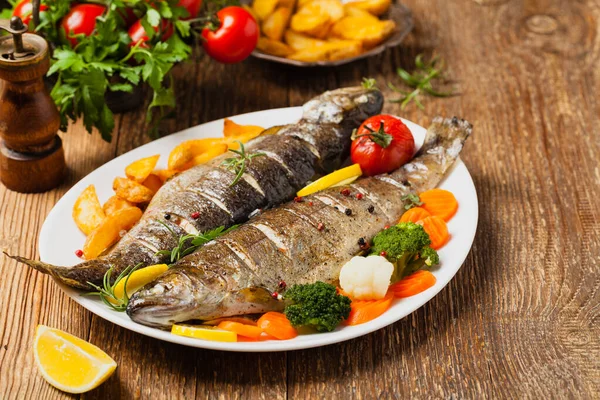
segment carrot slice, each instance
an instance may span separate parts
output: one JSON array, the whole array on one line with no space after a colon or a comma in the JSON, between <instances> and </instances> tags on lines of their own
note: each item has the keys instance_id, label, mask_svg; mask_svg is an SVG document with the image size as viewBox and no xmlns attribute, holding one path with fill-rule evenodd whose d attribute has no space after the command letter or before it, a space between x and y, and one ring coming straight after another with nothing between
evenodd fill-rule
<instances>
[{"instance_id":1,"label":"carrot slice","mask_svg":"<svg viewBox=\"0 0 600 400\"><path fill-rule=\"evenodd\" d=\"M280 340L284 340L291 339L297 336L298 334L296 330L283 313L275 312L268 312L261 316L257 322L257 326L264 332Z\"/></svg>"},{"instance_id":2,"label":"carrot slice","mask_svg":"<svg viewBox=\"0 0 600 400\"><path fill-rule=\"evenodd\" d=\"M448 231L447 226L444 220L437 216L431 216L426 218L419 222L423 227L424 231L429 235L431 242L431 248L436 250L441 248L447 243L450 238Z\"/></svg>"},{"instance_id":3,"label":"carrot slice","mask_svg":"<svg viewBox=\"0 0 600 400\"><path fill-rule=\"evenodd\" d=\"M428 211L421 207L413 207L404 213L400 219L398 223L407 222L411 222L415 223L427 217L432 216Z\"/></svg>"},{"instance_id":4,"label":"carrot slice","mask_svg":"<svg viewBox=\"0 0 600 400\"><path fill-rule=\"evenodd\" d=\"M259 327L250 325L246 325L238 322L230 321L223 321L219 323L218 328L229 331L234 332L240 336L242 336L246 338L257 339L262 335L262 331Z\"/></svg>"},{"instance_id":5,"label":"carrot slice","mask_svg":"<svg viewBox=\"0 0 600 400\"><path fill-rule=\"evenodd\" d=\"M372 320L383 314L390 306L395 295L390 291L389 291L383 299L373 300L353 300L351 304L351 310L348 318L345 322L346 325L358 325Z\"/></svg>"},{"instance_id":6,"label":"carrot slice","mask_svg":"<svg viewBox=\"0 0 600 400\"><path fill-rule=\"evenodd\" d=\"M441 217L445 222L449 221L456 212L458 208L458 203L454 195L450 191L435 188L424 192L419 195L420 200L424 203L421 207L428 211L431 215Z\"/></svg>"},{"instance_id":7,"label":"carrot slice","mask_svg":"<svg viewBox=\"0 0 600 400\"><path fill-rule=\"evenodd\" d=\"M422 292L433 286L436 282L436 278L430 271L420 270L404 278L398 282L390 286L389 291L394 294L395 297L399 298L403 298L412 296Z\"/></svg>"}]
</instances>

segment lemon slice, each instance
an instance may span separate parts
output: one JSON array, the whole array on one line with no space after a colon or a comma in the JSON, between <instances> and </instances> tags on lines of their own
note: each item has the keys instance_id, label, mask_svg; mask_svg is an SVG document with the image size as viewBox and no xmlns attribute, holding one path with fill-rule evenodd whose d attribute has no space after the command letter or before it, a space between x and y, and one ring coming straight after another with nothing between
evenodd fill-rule
<instances>
[{"instance_id":1,"label":"lemon slice","mask_svg":"<svg viewBox=\"0 0 600 400\"><path fill-rule=\"evenodd\" d=\"M63 391L74 394L83 393L96 388L112 375L117 366L115 361L99 348L79 338L65 332L42 325L37 326L33 347L34 357L40 372L46 381L55 387Z\"/></svg>"},{"instance_id":2,"label":"lemon slice","mask_svg":"<svg viewBox=\"0 0 600 400\"><path fill-rule=\"evenodd\" d=\"M342 181L336 184L331 186L332 187L339 187L351 184L359 178L359 176L356 176L349 178Z\"/></svg>"},{"instance_id":3,"label":"lemon slice","mask_svg":"<svg viewBox=\"0 0 600 400\"><path fill-rule=\"evenodd\" d=\"M335 171L325 176L306 186L297 193L297 196L303 197L339 184L346 184L345 181L352 179L351 182L361 176L362 172L359 164L354 164L352 165Z\"/></svg>"},{"instance_id":4,"label":"lemon slice","mask_svg":"<svg viewBox=\"0 0 600 400\"><path fill-rule=\"evenodd\" d=\"M173 334L200 339L225 342L237 342L237 335L236 333L208 326L202 326L180 325L176 324L172 326L171 334Z\"/></svg>"},{"instance_id":5,"label":"lemon slice","mask_svg":"<svg viewBox=\"0 0 600 400\"><path fill-rule=\"evenodd\" d=\"M127 281L127 293L129 297L143 286L153 281L168 269L167 264L158 264L142 268L135 271L129 276L129 279L125 278L121 279L114 288L115 298L122 299L123 297L126 279Z\"/></svg>"}]
</instances>

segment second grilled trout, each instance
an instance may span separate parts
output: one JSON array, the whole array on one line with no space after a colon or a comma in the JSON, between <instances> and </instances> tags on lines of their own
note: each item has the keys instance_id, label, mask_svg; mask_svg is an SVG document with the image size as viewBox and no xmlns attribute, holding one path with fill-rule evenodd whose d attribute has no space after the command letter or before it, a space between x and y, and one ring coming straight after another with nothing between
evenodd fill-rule
<instances>
[{"instance_id":1,"label":"second grilled trout","mask_svg":"<svg viewBox=\"0 0 600 400\"><path fill-rule=\"evenodd\" d=\"M341 195L341 188L332 188L307 197L301 202L292 202L265 212L233 231L219 238L181 260L156 280L133 295L127 309L128 315L137 323L166 329L174 323L192 320L207 320L230 316L257 313L283 309L283 303L270 297L282 280L288 285L308 283L319 281L334 283L338 280L340 269L346 262L360 251L359 239L371 240L386 224L394 224L405 210L401 197L410 193L419 193L437 186L447 171L454 163L473 127L465 120L436 118L428 131L425 142L416 158L393 173L361 179L346 187L352 192L350 196ZM357 199L356 193L362 193L362 199Z\"/></svg>"},{"instance_id":2,"label":"second grilled trout","mask_svg":"<svg viewBox=\"0 0 600 400\"><path fill-rule=\"evenodd\" d=\"M303 105L303 118L296 124L273 128L277 134L260 136L246 144L247 154L264 153L248 163L241 180L232 186L236 173L225 168L221 162L231 154L223 155L206 164L197 166L173 178L162 187L152 200L139 223L125 235L109 254L69 267L56 266L20 257L14 258L71 286L87 289L91 288L88 283L101 284L104 274L112 266L114 279L124 268L142 263L146 265L169 262L168 256L155 254L160 250L170 250L175 247L181 235L203 232L222 226L228 227L247 220L251 212L257 209L271 207L293 198L296 192L315 176L330 172L337 167L348 157L352 132L367 118L380 113L383 103L383 96L379 91L357 87L349 87L326 92ZM191 218L198 212L200 218Z\"/></svg>"}]
</instances>

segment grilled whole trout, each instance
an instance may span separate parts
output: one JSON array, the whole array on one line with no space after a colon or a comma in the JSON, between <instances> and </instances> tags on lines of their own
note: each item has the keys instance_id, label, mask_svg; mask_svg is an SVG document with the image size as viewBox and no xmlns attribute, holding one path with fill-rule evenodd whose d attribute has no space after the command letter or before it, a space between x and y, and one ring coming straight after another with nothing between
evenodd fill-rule
<instances>
[{"instance_id":1,"label":"grilled whole trout","mask_svg":"<svg viewBox=\"0 0 600 400\"><path fill-rule=\"evenodd\" d=\"M232 186L237 172L226 169L221 162L231 154L224 154L205 164L197 166L174 177L157 192L138 224L126 234L107 255L69 267L55 266L21 257L12 257L71 286L86 289L92 288L88 283L101 284L104 275L110 267L114 268L111 277L116 277L124 268L142 263L146 265L169 262L168 256L156 254L161 250L170 250L176 246L181 235L203 232L222 226L228 227L246 221L254 210L271 207L291 199L299 189L316 176L330 172L336 168L348 157L352 131L366 119L381 112L384 96L378 91L355 86L326 92L303 105L303 117L298 123L269 129L277 134L261 135L245 145L248 154L263 153L261 157L254 157L247 165L241 180ZM190 216L194 213L200 213L199 218L195 219Z\"/></svg>"},{"instance_id":2,"label":"grilled whole trout","mask_svg":"<svg viewBox=\"0 0 600 400\"><path fill-rule=\"evenodd\" d=\"M281 310L284 302L272 299L271 294L278 289L279 282L284 281L287 285L311 283L318 281L336 283L342 266L360 251L359 239L371 240L386 224L394 224L405 210L402 196L411 193L419 193L437 186L457 158L472 128L467 121L456 119L444 119L437 117L429 129L423 146L415 158L409 163L392 173L361 179L347 186L352 195L346 196L340 193L342 188L333 188L305 197L303 202L291 202L263 213L236 229L183 258L156 280L135 293L130 300L127 311L132 320L145 325L166 328L174 323L192 320L208 320L230 316ZM362 193L362 199L357 199L356 193Z\"/></svg>"}]
</instances>

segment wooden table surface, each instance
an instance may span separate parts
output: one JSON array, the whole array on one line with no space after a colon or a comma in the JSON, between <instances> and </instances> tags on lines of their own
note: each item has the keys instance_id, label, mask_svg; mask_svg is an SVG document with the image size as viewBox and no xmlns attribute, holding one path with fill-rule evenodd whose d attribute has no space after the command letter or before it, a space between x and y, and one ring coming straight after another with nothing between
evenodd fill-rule
<instances>
[{"instance_id":1,"label":"wooden table surface","mask_svg":"<svg viewBox=\"0 0 600 400\"><path fill-rule=\"evenodd\" d=\"M380 398L600 398L600 162L600 69L598 65L600 53L600 2L593 0L406 0L415 17L416 28L403 45L374 58L333 69L297 69L255 60L224 67L199 54L196 61L176 68L177 116L163 124L170 133L215 119L252 111L299 105L324 90L356 84L365 76L375 77L383 88L386 81L398 82L394 72L399 65L411 69L418 53L443 55L462 95L448 99L426 99L426 111L410 107L402 112L398 105L387 102L385 110L427 126L434 115L461 116L474 124L475 130L462 155L478 190L480 211L478 233L466 263L447 287L427 305L392 326L349 342L310 350L283 353L245 354L193 349L152 339L126 330L98 318L69 299L49 277L0 257L0 398L62 398L67 396L46 383L35 367L31 349L34 330L39 323L59 328L88 340L107 351L119 364L115 374L102 386L85 396L91 398ZM143 109L118 117L113 143L103 143L97 134L89 136L78 122L63 135L70 174L61 187L45 194L23 195L0 188L0 247L25 256L36 258L39 229L52 207L74 183L112 158L146 142ZM395 96L385 89L388 100Z\"/></svg>"}]
</instances>

